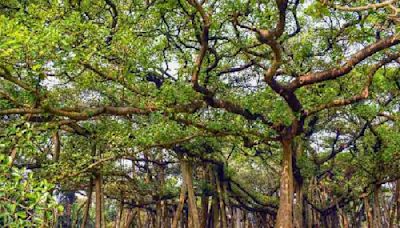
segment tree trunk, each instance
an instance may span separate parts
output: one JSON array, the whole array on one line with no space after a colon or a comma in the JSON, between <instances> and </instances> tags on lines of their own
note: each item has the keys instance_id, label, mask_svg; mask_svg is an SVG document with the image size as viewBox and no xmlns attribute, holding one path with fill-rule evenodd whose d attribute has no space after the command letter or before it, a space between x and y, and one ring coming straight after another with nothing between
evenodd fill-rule
<instances>
[{"instance_id":1,"label":"tree trunk","mask_svg":"<svg viewBox=\"0 0 400 228\"><path fill-rule=\"evenodd\" d=\"M395 201L396 207L396 224L399 225L400 225L400 180L397 180L396 183L396 199L395 197L396 203Z\"/></svg>"},{"instance_id":2,"label":"tree trunk","mask_svg":"<svg viewBox=\"0 0 400 228\"><path fill-rule=\"evenodd\" d=\"M14 143L12 147L11 146L10 155L9 154L10 158L9 166L12 167L14 163L17 156L18 148L18 143L19 139L20 138L16 137L13 143Z\"/></svg>"},{"instance_id":3,"label":"tree trunk","mask_svg":"<svg viewBox=\"0 0 400 228\"><path fill-rule=\"evenodd\" d=\"M85 209L81 226L81 228L85 228L86 227L88 223L89 215L90 210L92 201L93 184L93 180L94 179L90 178L89 184L87 192L87 204L85 208Z\"/></svg>"},{"instance_id":4,"label":"tree trunk","mask_svg":"<svg viewBox=\"0 0 400 228\"><path fill-rule=\"evenodd\" d=\"M241 218L240 209L238 208L234 209L232 209L232 210L234 214L232 219L233 221L233 228L239 228L241 227L241 223L240 218Z\"/></svg>"},{"instance_id":5,"label":"tree trunk","mask_svg":"<svg viewBox=\"0 0 400 228\"><path fill-rule=\"evenodd\" d=\"M72 191L68 192L63 192L63 198L62 203L64 207L64 209L62 217L62 226L65 227L71 227L72 225L72 206L74 203L76 199L75 193L74 191L70 192Z\"/></svg>"},{"instance_id":6,"label":"tree trunk","mask_svg":"<svg viewBox=\"0 0 400 228\"><path fill-rule=\"evenodd\" d=\"M74 214L73 218L74 218L73 222L72 223L72 227L77 228L78 226L79 214L80 214L83 207L86 207L84 206L90 202L87 199L86 202L85 202L79 206L79 207Z\"/></svg>"},{"instance_id":7,"label":"tree trunk","mask_svg":"<svg viewBox=\"0 0 400 228\"><path fill-rule=\"evenodd\" d=\"M11 150L10 157L10 165L8 166L12 167L16 158L17 154L17 145L14 145Z\"/></svg>"},{"instance_id":8,"label":"tree trunk","mask_svg":"<svg viewBox=\"0 0 400 228\"><path fill-rule=\"evenodd\" d=\"M184 226L188 228L191 227L191 216L189 216L189 212L187 208L186 207L185 214L185 219L186 217L185 221Z\"/></svg>"},{"instance_id":9,"label":"tree trunk","mask_svg":"<svg viewBox=\"0 0 400 228\"><path fill-rule=\"evenodd\" d=\"M192 178L192 169L190 165L184 157L180 162L181 162L181 170L185 184L187 185L188 196L189 212L189 217L191 217L192 222L192 226L190 227L196 228L200 228L200 223L196 202L196 197L194 193L193 183Z\"/></svg>"},{"instance_id":10,"label":"tree trunk","mask_svg":"<svg viewBox=\"0 0 400 228\"><path fill-rule=\"evenodd\" d=\"M367 224L368 228L373 228L373 216L372 211L370 207L369 201L369 197L367 195L364 199L365 215L366 213Z\"/></svg>"},{"instance_id":11,"label":"tree trunk","mask_svg":"<svg viewBox=\"0 0 400 228\"><path fill-rule=\"evenodd\" d=\"M117 216L115 224L115 228L120 228L122 223L123 209L124 211L123 197L121 197L120 202L120 206Z\"/></svg>"},{"instance_id":12,"label":"tree trunk","mask_svg":"<svg viewBox=\"0 0 400 228\"><path fill-rule=\"evenodd\" d=\"M345 211L343 209L342 211L342 218L343 228L349 228L349 222L348 217Z\"/></svg>"},{"instance_id":13,"label":"tree trunk","mask_svg":"<svg viewBox=\"0 0 400 228\"><path fill-rule=\"evenodd\" d=\"M102 228L102 217L103 219L102 212L103 211L102 204L102 184L101 175L97 173L96 175L95 173L95 181L94 179L95 184L96 200L96 214L95 227L98 228Z\"/></svg>"},{"instance_id":14,"label":"tree trunk","mask_svg":"<svg viewBox=\"0 0 400 228\"><path fill-rule=\"evenodd\" d=\"M156 212L155 217L156 219L155 218L156 227L162 228L163 227L162 220L162 201L158 201L156 204Z\"/></svg>"},{"instance_id":15,"label":"tree trunk","mask_svg":"<svg viewBox=\"0 0 400 228\"><path fill-rule=\"evenodd\" d=\"M175 213L172 224L171 228L178 228L178 223L180 219L182 214L182 210L184 206L185 198L187 190L187 187L185 183L182 183L180 193L178 205L176 210Z\"/></svg>"},{"instance_id":16,"label":"tree trunk","mask_svg":"<svg viewBox=\"0 0 400 228\"><path fill-rule=\"evenodd\" d=\"M217 190L219 202L220 215L221 219L221 227L223 228L227 228L227 221L226 212L226 208L224 200L222 184L220 180L219 173L220 172L216 172L216 178L215 178Z\"/></svg>"},{"instance_id":17,"label":"tree trunk","mask_svg":"<svg viewBox=\"0 0 400 228\"><path fill-rule=\"evenodd\" d=\"M292 155L291 140L284 140L281 141L283 148L283 152L282 167L280 183L280 202L278 211L277 215L277 219L275 227L278 228L292 228L293 226L293 176L292 159Z\"/></svg>"},{"instance_id":18,"label":"tree trunk","mask_svg":"<svg viewBox=\"0 0 400 228\"><path fill-rule=\"evenodd\" d=\"M167 200L163 200L162 203L162 221L163 227L167 227L167 228L171 227L170 221L169 219L168 206L168 202Z\"/></svg>"},{"instance_id":19,"label":"tree trunk","mask_svg":"<svg viewBox=\"0 0 400 228\"><path fill-rule=\"evenodd\" d=\"M124 223L124 228L128 228L132 226L131 225L135 216L135 213L131 208L127 213L126 219ZM140 215L138 211L137 215L138 219L139 227L141 227L140 220Z\"/></svg>"},{"instance_id":20,"label":"tree trunk","mask_svg":"<svg viewBox=\"0 0 400 228\"><path fill-rule=\"evenodd\" d=\"M202 192L201 201L201 227L207 227L207 223L209 210L209 198L206 194L206 193L203 188ZM205 166L202 166L202 173L201 178L202 176L203 181L207 182L208 178L207 174L207 170L209 170L207 165L203 165Z\"/></svg>"},{"instance_id":21,"label":"tree trunk","mask_svg":"<svg viewBox=\"0 0 400 228\"><path fill-rule=\"evenodd\" d=\"M53 160L54 162L58 162L60 155L60 147L61 149L60 143L60 139L58 131L57 131L55 132L54 132L52 136L53 150Z\"/></svg>"},{"instance_id":22,"label":"tree trunk","mask_svg":"<svg viewBox=\"0 0 400 228\"><path fill-rule=\"evenodd\" d=\"M185 223L186 225L185 219L186 221L185 216L185 210L183 210L182 215L182 219L180 219L180 228L185 228Z\"/></svg>"},{"instance_id":23,"label":"tree trunk","mask_svg":"<svg viewBox=\"0 0 400 228\"><path fill-rule=\"evenodd\" d=\"M209 197L207 197L204 193L203 196L201 198L201 215L202 213L201 220L201 227L207 227L208 214L209 210Z\"/></svg>"},{"instance_id":24,"label":"tree trunk","mask_svg":"<svg viewBox=\"0 0 400 228\"><path fill-rule=\"evenodd\" d=\"M392 208L390 214L390 219L389 226L390 228L394 228L395 227L396 213L396 212L399 213L399 208L400 186L400 180L397 180L395 185L393 197L394 197ZM398 224L396 225L400 225L400 224ZM398 221L396 222L398 223Z\"/></svg>"},{"instance_id":25,"label":"tree trunk","mask_svg":"<svg viewBox=\"0 0 400 228\"><path fill-rule=\"evenodd\" d=\"M136 208L136 213L135 213L137 218L136 222L138 227L141 228L143 227L141 216L141 210L140 208ZM133 217L133 215L130 223L128 223L129 227L131 223L132 223Z\"/></svg>"},{"instance_id":26,"label":"tree trunk","mask_svg":"<svg viewBox=\"0 0 400 228\"><path fill-rule=\"evenodd\" d=\"M296 200L295 201L294 209L293 213L294 225L295 228L301 228L306 226L304 216L305 218L304 204L303 179L303 178L299 172L294 179L295 183L294 182ZM303 153L303 149L301 139L299 139L296 144L296 151L294 155L295 158L294 161L295 162L301 157Z\"/></svg>"},{"instance_id":27,"label":"tree trunk","mask_svg":"<svg viewBox=\"0 0 400 228\"><path fill-rule=\"evenodd\" d=\"M381 208L380 203L379 194L380 196L380 187L381 186L377 185L374 187L373 202L373 212L374 218L373 216L374 224L373 228L381 228L382 226Z\"/></svg>"},{"instance_id":28,"label":"tree trunk","mask_svg":"<svg viewBox=\"0 0 400 228\"><path fill-rule=\"evenodd\" d=\"M294 227L296 228L300 228L304 227L303 204L304 199L303 196L303 187L301 183L296 183L295 190L296 188L296 203L294 213Z\"/></svg>"},{"instance_id":29,"label":"tree trunk","mask_svg":"<svg viewBox=\"0 0 400 228\"><path fill-rule=\"evenodd\" d=\"M246 228L247 228L247 212L245 211L243 211L243 227Z\"/></svg>"},{"instance_id":30,"label":"tree trunk","mask_svg":"<svg viewBox=\"0 0 400 228\"><path fill-rule=\"evenodd\" d=\"M232 214L231 213L231 208L229 202L229 198L227 193L228 191L228 187L226 182L220 182L222 186L222 190L223 198L225 209L225 215L227 223L227 227L230 227L230 220L231 220L228 215Z\"/></svg>"},{"instance_id":31,"label":"tree trunk","mask_svg":"<svg viewBox=\"0 0 400 228\"><path fill-rule=\"evenodd\" d=\"M218 227L219 219L219 215L218 202L218 198L215 194L213 197L212 195L212 213L211 217L212 221L211 220L212 226L210 227L216 228Z\"/></svg>"}]
</instances>

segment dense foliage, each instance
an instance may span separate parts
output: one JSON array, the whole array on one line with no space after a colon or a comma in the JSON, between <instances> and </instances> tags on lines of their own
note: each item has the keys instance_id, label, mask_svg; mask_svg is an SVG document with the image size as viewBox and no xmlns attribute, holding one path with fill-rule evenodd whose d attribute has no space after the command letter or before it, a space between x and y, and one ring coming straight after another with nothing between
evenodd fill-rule
<instances>
[{"instance_id":1,"label":"dense foliage","mask_svg":"<svg viewBox=\"0 0 400 228\"><path fill-rule=\"evenodd\" d=\"M0 224L5 227L27 227L40 225L52 219L52 215L56 215L63 209L57 205L54 199L51 195L51 190L53 186L45 180L35 180L32 172L26 172L26 170L22 170L15 167L10 167L10 160L3 155L0 155L0 213Z\"/></svg>"},{"instance_id":2,"label":"dense foliage","mask_svg":"<svg viewBox=\"0 0 400 228\"><path fill-rule=\"evenodd\" d=\"M0 2L0 196L0 226L109 227L179 227L232 227L396 227L400 225L400 130L399 125L400 65L400 4L395 0L378 1L318 0L98 0L27 1L11 0Z\"/></svg>"}]
</instances>

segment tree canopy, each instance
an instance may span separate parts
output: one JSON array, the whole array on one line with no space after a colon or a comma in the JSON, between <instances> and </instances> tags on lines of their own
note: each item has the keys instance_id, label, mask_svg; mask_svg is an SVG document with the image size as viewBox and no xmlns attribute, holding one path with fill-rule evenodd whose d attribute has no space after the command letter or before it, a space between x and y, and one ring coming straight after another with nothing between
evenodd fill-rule
<instances>
[{"instance_id":1,"label":"tree canopy","mask_svg":"<svg viewBox=\"0 0 400 228\"><path fill-rule=\"evenodd\" d=\"M11 0L0 2L0 186L0 226L99 227L264 227L396 227L400 225L400 98L400 26L400 4L395 0L372 1L324 0L97 0L34 0L30 1Z\"/></svg>"}]
</instances>

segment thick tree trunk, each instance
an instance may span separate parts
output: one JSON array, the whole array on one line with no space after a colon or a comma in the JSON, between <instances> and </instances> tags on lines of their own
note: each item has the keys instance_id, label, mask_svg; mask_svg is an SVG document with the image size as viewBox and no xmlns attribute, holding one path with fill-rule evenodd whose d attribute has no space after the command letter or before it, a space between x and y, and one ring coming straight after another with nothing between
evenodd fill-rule
<instances>
[{"instance_id":1,"label":"thick tree trunk","mask_svg":"<svg viewBox=\"0 0 400 228\"><path fill-rule=\"evenodd\" d=\"M184 157L180 162L181 162L181 170L185 184L187 185L188 196L189 212L192 222L192 226L190 227L196 228L200 228L200 223L198 211L197 209L196 198L194 191L192 177L192 169L190 165Z\"/></svg>"},{"instance_id":2,"label":"thick tree trunk","mask_svg":"<svg viewBox=\"0 0 400 228\"><path fill-rule=\"evenodd\" d=\"M185 198L187 190L187 187L185 183L182 183L180 193L178 205L176 210L175 213L172 224L171 228L178 228L178 223L180 219L182 216L182 210L184 206Z\"/></svg>"},{"instance_id":3,"label":"thick tree trunk","mask_svg":"<svg viewBox=\"0 0 400 228\"><path fill-rule=\"evenodd\" d=\"M284 140L281 141L283 148L283 152L282 167L280 183L280 202L278 211L277 216L277 220L275 226L277 228L292 228L293 226L293 178L292 157L292 153L291 140Z\"/></svg>"}]
</instances>

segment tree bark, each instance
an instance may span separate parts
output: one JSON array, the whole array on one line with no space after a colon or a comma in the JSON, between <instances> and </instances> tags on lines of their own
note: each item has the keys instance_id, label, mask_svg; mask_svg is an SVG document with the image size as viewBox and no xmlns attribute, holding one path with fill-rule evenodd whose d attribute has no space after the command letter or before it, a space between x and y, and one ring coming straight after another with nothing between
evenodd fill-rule
<instances>
[{"instance_id":1,"label":"tree bark","mask_svg":"<svg viewBox=\"0 0 400 228\"><path fill-rule=\"evenodd\" d=\"M16 158L17 154L17 144L13 146L11 150L10 157L10 167L12 167Z\"/></svg>"},{"instance_id":2,"label":"tree bark","mask_svg":"<svg viewBox=\"0 0 400 228\"><path fill-rule=\"evenodd\" d=\"M301 183L296 183L295 187L296 191L296 203L294 213L294 227L296 228L300 228L304 227L303 204L304 199L303 196L303 187Z\"/></svg>"},{"instance_id":3,"label":"tree bark","mask_svg":"<svg viewBox=\"0 0 400 228\"><path fill-rule=\"evenodd\" d=\"M58 162L60 155L60 147L61 149L60 143L60 139L58 131L57 131L55 132L54 132L52 136L53 150L53 160L54 162Z\"/></svg>"},{"instance_id":4,"label":"tree bark","mask_svg":"<svg viewBox=\"0 0 400 228\"><path fill-rule=\"evenodd\" d=\"M247 211L243 211L243 227L246 228L247 228L247 224L248 226L247 221Z\"/></svg>"},{"instance_id":5,"label":"tree bark","mask_svg":"<svg viewBox=\"0 0 400 228\"><path fill-rule=\"evenodd\" d=\"M283 152L282 167L280 183L280 202L278 211L277 216L277 220L275 226L277 228L293 228L293 192L294 194L293 185L293 176L292 159L292 155L291 140L284 140L281 141L283 148Z\"/></svg>"},{"instance_id":6,"label":"tree bark","mask_svg":"<svg viewBox=\"0 0 400 228\"><path fill-rule=\"evenodd\" d=\"M196 198L194 192L192 177L192 169L190 165L184 157L180 162L181 162L181 170L185 184L187 185L188 196L189 212L189 217L191 217L192 221L192 227L195 228L200 228L200 223L196 202Z\"/></svg>"},{"instance_id":7,"label":"tree bark","mask_svg":"<svg viewBox=\"0 0 400 228\"><path fill-rule=\"evenodd\" d=\"M95 182L96 201L96 213L95 227L98 228L102 228L102 220L103 216L102 209L102 182L101 175L97 173L95 176L94 182Z\"/></svg>"},{"instance_id":8,"label":"tree bark","mask_svg":"<svg viewBox=\"0 0 400 228\"><path fill-rule=\"evenodd\" d=\"M217 190L219 202L220 215L221 219L221 227L223 228L227 228L227 221L226 212L226 208L224 200L222 184L220 180L219 173L220 172L216 172L216 178L215 178Z\"/></svg>"},{"instance_id":9,"label":"tree bark","mask_svg":"<svg viewBox=\"0 0 400 228\"><path fill-rule=\"evenodd\" d=\"M180 219L182 216L182 210L184 206L185 198L187 190L187 187L185 183L182 183L180 193L178 205L176 210L175 213L172 224L171 228L178 228L178 223Z\"/></svg>"},{"instance_id":10,"label":"tree bark","mask_svg":"<svg viewBox=\"0 0 400 228\"><path fill-rule=\"evenodd\" d=\"M85 209L81 226L81 228L85 228L86 227L88 223L89 215L90 210L92 201L93 184L93 180L94 179L90 178L89 184L87 192L87 203Z\"/></svg>"},{"instance_id":11,"label":"tree bark","mask_svg":"<svg viewBox=\"0 0 400 228\"><path fill-rule=\"evenodd\" d=\"M206 193L203 188L202 192L201 201L201 227L207 227L207 223L209 210L209 198L206 194ZM208 178L207 174L207 170L209 170L207 165L203 165L205 166L202 166L202 171L201 176L203 180L203 181L207 182Z\"/></svg>"},{"instance_id":12,"label":"tree bark","mask_svg":"<svg viewBox=\"0 0 400 228\"><path fill-rule=\"evenodd\" d=\"M400 180L397 180L396 183L396 199L395 197L396 201L396 224L399 225L400 225Z\"/></svg>"},{"instance_id":13,"label":"tree bark","mask_svg":"<svg viewBox=\"0 0 400 228\"><path fill-rule=\"evenodd\" d=\"M399 209L400 197L400 180L397 180L394 189L394 193L393 195L394 199L392 207L390 214L390 219L389 226L390 228L394 228L395 227L396 213L398 218ZM398 223L398 221L396 222ZM400 224L396 224L398 225Z\"/></svg>"},{"instance_id":14,"label":"tree bark","mask_svg":"<svg viewBox=\"0 0 400 228\"><path fill-rule=\"evenodd\" d=\"M72 225L72 206L74 203L76 199L75 193L74 191L70 191L68 192L64 192L62 193L64 197L63 202L64 209L62 217L62 226L69 227L73 226Z\"/></svg>"},{"instance_id":15,"label":"tree bark","mask_svg":"<svg viewBox=\"0 0 400 228\"><path fill-rule=\"evenodd\" d=\"M19 137L16 137L13 141L13 145L10 150L10 159L9 166L12 167L14 163L17 156L18 150L18 145Z\"/></svg>"},{"instance_id":16,"label":"tree bark","mask_svg":"<svg viewBox=\"0 0 400 228\"><path fill-rule=\"evenodd\" d=\"M137 220L136 221L139 228L142 228L143 226L141 216L141 210L140 208L136 208L136 213L135 213L137 217ZM132 222L133 218L133 216L130 223L128 223L129 226Z\"/></svg>"},{"instance_id":17,"label":"tree bark","mask_svg":"<svg viewBox=\"0 0 400 228\"><path fill-rule=\"evenodd\" d=\"M373 201L373 212L374 218L373 216L374 224L373 228L381 228L382 226L382 222L381 209L379 196L380 194L380 185L376 185L374 188Z\"/></svg>"},{"instance_id":18,"label":"tree bark","mask_svg":"<svg viewBox=\"0 0 400 228\"><path fill-rule=\"evenodd\" d=\"M162 220L162 201L158 201L156 204L156 210L155 219L156 227L162 228L163 227Z\"/></svg>"},{"instance_id":19,"label":"tree bark","mask_svg":"<svg viewBox=\"0 0 400 228\"><path fill-rule=\"evenodd\" d=\"M225 207L225 214L227 225L229 228L231 222L228 215L232 214L231 213L231 208L229 202L229 198L227 192L228 194L228 186L226 182L222 182L220 181L222 188L223 199Z\"/></svg>"},{"instance_id":20,"label":"tree bark","mask_svg":"<svg viewBox=\"0 0 400 228\"><path fill-rule=\"evenodd\" d=\"M79 206L79 207L74 214L73 218L74 218L73 222L72 223L72 227L73 227L77 228L78 226L79 215L83 207L86 207L84 206L90 202L87 199L86 202L85 202Z\"/></svg>"},{"instance_id":21,"label":"tree bark","mask_svg":"<svg viewBox=\"0 0 400 228\"><path fill-rule=\"evenodd\" d=\"M212 226L210 227L216 228L218 227L219 219L219 215L218 202L218 198L215 194L213 197L212 195L212 213L211 217L212 221L211 220Z\"/></svg>"},{"instance_id":22,"label":"tree bark","mask_svg":"<svg viewBox=\"0 0 400 228\"><path fill-rule=\"evenodd\" d=\"M233 213L234 213L233 218L232 220L234 221L233 224L233 228L240 228L241 226L241 220L240 222L241 218L240 209L238 208L234 209L232 209Z\"/></svg>"},{"instance_id":23,"label":"tree bark","mask_svg":"<svg viewBox=\"0 0 400 228\"><path fill-rule=\"evenodd\" d=\"M201 220L201 227L207 227L207 223L209 211L209 197L203 194L203 196L201 198L201 215L202 213Z\"/></svg>"},{"instance_id":24,"label":"tree bark","mask_svg":"<svg viewBox=\"0 0 400 228\"><path fill-rule=\"evenodd\" d=\"M117 215L115 224L115 228L117 228L121 227L122 222L122 218L124 209L123 197L121 197L120 201L120 205L119 210Z\"/></svg>"},{"instance_id":25,"label":"tree bark","mask_svg":"<svg viewBox=\"0 0 400 228\"><path fill-rule=\"evenodd\" d=\"M364 199L364 204L367 221L367 224L368 228L373 228L373 216L372 211L370 207L369 201L369 197L367 195Z\"/></svg>"},{"instance_id":26,"label":"tree bark","mask_svg":"<svg viewBox=\"0 0 400 228\"><path fill-rule=\"evenodd\" d=\"M299 172L294 179L295 183L294 184L296 200L295 201L294 209L293 213L294 225L295 228L301 228L306 226L304 216L305 218L304 205L304 201L303 182L303 178ZM298 158L302 157L303 151L302 143L300 140L302 139L299 139L298 143L296 140L296 152L294 155L295 157L294 162L297 162Z\"/></svg>"},{"instance_id":27,"label":"tree bark","mask_svg":"<svg viewBox=\"0 0 400 228\"><path fill-rule=\"evenodd\" d=\"M127 212L127 214L126 219L124 223L124 228L128 228L132 226L131 225L135 216L136 213L131 209ZM139 210L137 214L138 219L139 227L142 227L140 223L140 217Z\"/></svg>"}]
</instances>

